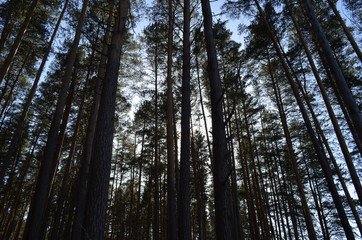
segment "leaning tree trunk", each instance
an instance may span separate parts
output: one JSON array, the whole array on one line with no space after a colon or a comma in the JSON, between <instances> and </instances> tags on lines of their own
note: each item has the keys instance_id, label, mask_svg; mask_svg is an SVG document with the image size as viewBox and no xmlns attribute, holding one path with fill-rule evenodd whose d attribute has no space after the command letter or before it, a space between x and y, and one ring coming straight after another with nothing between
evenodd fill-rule
<instances>
[{"instance_id":1,"label":"leaning tree trunk","mask_svg":"<svg viewBox=\"0 0 362 240\"><path fill-rule=\"evenodd\" d=\"M281 49L280 49L278 41L275 37L271 29L264 13L257 0L255 0L258 10L266 26L269 35L271 40L280 60L286 76L290 84L295 98L298 104L309 135L313 144L315 150L319 161L321 165L327 184L332 196L335 205L347 238L353 240L351 239L355 239L352 229L350 225L346 214L340 197L333 179L332 171L323 152L322 151L316 136L305 107L300 96L297 84L294 82L292 74L285 59Z\"/></svg>"},{"instance_id":2,"label":"leaning tree trunk","mask_svg":"<svg viewBox=\"0 0 362 240\"><path fill-rule=\"evenodd\" d=\"M346 25L345 21L342 18L335 4L332 0L327 0L329 5L332 9L343 30L351 45L356 54L361 62L362 64L362 53L352 34Z\"/></svg>"},{"instance_id":3,"label":"leaning tree trunk","mask_svg":"<svg viewBox=\"0 0 362 240\"><path fill-rule=\"evenodd\" d=\"M78 137L78 133L80 128L81 121L84 113L85 97L86 99L87 88L92 70L91 70L93 63L94 53L94 49L90 57L90 61L87 74L85 80L81 101L78 112L78 115L73 130L73 134L72 138L71 145L66 163L64 169L65 169L60 190L58 195L55 214L54 217L53 226L50 237L51 240L57 240L59 237L61 228L61 220L63 215L65 202L67 201L66 197L70 188L71 184L69 181L71 175L71 171L73 167L73 161L76 150Z\"/></svg>"},{"instance_id":4,"label":"leaning tree trunk","mask_svg":"<svg viewBox=\"0 0 362 240\"><path fill-rule=\"evenodd\" d=\"M286 0L286 5L298 34L300 41L301 42L309 62L313 73L319 88L324 101L332 124L340 146L342 152L346 162L346 164L350 173L352 181L354 185L358 196L361 203L362 203L362 186L353 162L346 143L341 130L339 126L338 121L335 115L324 86L321 79L307 44L304 38L301 30L295 18L288 0Z\"/></svg>"},{"instance_id":5,"label":"leaning tree trunk","mask_svg":"<svg viewBox=\"0 0 362 240\"><path fill-rule=\"evenodd\" d=\"M118 75L120 64L121 47L122 47L126 23L128 16L129 4L129 0L120 0L115 19L115 23L112 35L111 44L109 48L105 77L103 85L96 131L95 135L95 139L89 179L89 190L88 194L86 215L85 222L85 239L104 239L105 227L105 219L107 206L108 194L111 166L113 140L114 124Z\"/></svg>"},{"instance_id":6,"label":"leaning tree trunk","mask_svg":"<svg viewBox=\"0 0 362 240\"><path fill-rule=\"evenodd\" d=\"M81 238L82 233L85 214L86 203L88 184L89 166L90 166L94 137L95 134L100 102L102 81L104 80L108 49L108 41L110 33L110 28L112 20L113 4L112 4L109 11L109 16L107 22L107 26L104 33L102 50L99 64L98 68L98 72L94 89L93 97L93 101L87 127L85 140L84 143L84 147L80 165L79 176L79 180L77 184L78 190L75 198L77 199L76 203L73 223L71 233L71 240L77 240Z\"/></svg>"},{"instance_id":7,"label":"leaning tree trunk","mask_svg":"<svg viewBox=\"0 0 362 240\"><path fill-rule=\"evenodd\" d=\"M301 199L303 214L306 221L307 228L308 234L310 239L317 239L316 234L311 216L310 212L305 195L304 189L297 164L297 160L294 152L292 142L287 123L285 112L283 105L281 101L281 97L279 91L277 90L277 86L272 72L270 59L268 56L268 67L272 83L274 93L276 98L279 114L282 124L284 134L287 145L288 153L293 171L296 177L297 188L299 195Z\"/></svg>"},{"instance_id":8,"label":"leaning tree trunk","mask_svg":"<svg viewBox=\"0 0 362 240\"><path fill-rule=\"evenodd\" d=\"M339 91L335 93L340 95L346 107L350 117L356 130L357 135L360 142L362 138L362 116L357 104L348 86L346 80L340 67L334 55L329 42L316 16L314 9L310 0L303 1L306 14L312 26L314 34L316 35L318 43L319 43L327 62L332 73Z\"/></svg>"},{"instance_id":9,"label":"leaning tree trunk","mask_svg":"<svg viewBox=\"0 0 362 240\"><path fill-rule=\"evenodd\" d=\"M75 35L68 57L66 64L66 67L64 75L62 79L62 86L60 91L56 108L50 128L46 145L36 185L34 196L32 200L26 225L26 227L23 239L40 239L41 230L43 225L46 208L46 204L48 201L49 194L54 175L52 175L52 170L57 163L54 162L57 146L58 133L59 131L66 101L71 77L81 35L81 32L85 18L88 4L88 0L84 0Z\"/></svg>"},{"instance_id":10,"label":"leaning tree trunk","mask_svg":"<svg viewBox=\"0 0 362 240\"><path fill-rule=\"evenodd\" d=\"M232 170L228 164L227 158L228 156L224 121L223 116L223 111L222 102L223 97L221 84L218 66L216 49L213 36L212 25L212 14L209 0L201 0L204 19L204 28L208 62L208 74L211 91L212 124L213 146L213 160L214 164L213 169L214 194L215 206L216 228L216 238L219 240L229 240L236 239L236 230L232 228L234 226L233 222L232 203L229 177Z\"/></svg>"},{"instance_id":11,"label":"leaning tree trunk","mask_svg":"<svg viewBox=\"0 0 362 240\"><path fill-rule=\"evenodd\" d=\"M17 124L16 129L11 140L9 148L6 154L5 160L1 168L0 177L0 189L2 188L3 180L7 169L10 165L14 158L15 152L19 147L19 143L25 125L27 121L27 117L29 110L31 104L37 88L39 81L45 65L47 61L52 45L60 25L62 19L68 4L69 0L66 0L63 7L62 11L59 17L56 25L53 31L53 33L49 41L48 46L44 55L31 89L30 90L25 103L23 107L22 113L18 123Z\"/></svg>"},{"instance_id":12,"label":"leaning tree trunk","mask_svg":"<svg viewBox=\"0 0 362 240\"><path fill-rule=\"evenodd\" d=\"M24 20L19 30L12 46L9 53L5 59L2 66L0 68L0 85L8 71L12 61L14 58L19 48L24 35L33 16L34 11L37 5L39 0L33 0L28 10Z\"/></svg>"}]
</instances>

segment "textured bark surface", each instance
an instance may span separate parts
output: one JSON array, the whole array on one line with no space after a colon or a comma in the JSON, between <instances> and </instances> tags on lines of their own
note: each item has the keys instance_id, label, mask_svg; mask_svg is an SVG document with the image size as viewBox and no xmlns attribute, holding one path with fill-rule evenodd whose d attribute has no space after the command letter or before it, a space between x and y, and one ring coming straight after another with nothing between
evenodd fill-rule
<instances>
[{"instance_id":1,"label":"textured bark surface","mask_svg":"<svg viewBox=\"0 0 362 240\"><path fill-rule=\"evenodd\" d=\"M191 239L190 214L190 120L191 116L190 95L191 91L190 86L190 19L190 0L184 0L184 15L183 38L183 57L182 80L182 101L181 124L181 147L180 170L180 175L179 212L179 232L180 240L187 240Z\"/></svg>"},{"instance_id":2,"label":"textured bark surface","mask_svg":"<svg viewBox=\"0 0 362 240\"><path fill-rule=\"evenodd\" d=\"M111 12L112 14L113 7L110 7L110 13L107 22L107 28L106 28L103 40L102 53L98 69L98 72L95 85L94 96L90 116L88 122L85 139L83 153L81 160L81 163L79 176L79 180L77 188L78 189L76 199L77 199L75 209L73 224L71 232L71 240L77 240L81 238L82 231L84 227L83 224L85 215L86 201L88 185L88 178L91 159L95 132L97 123L100 101L102 85L105 75L108 47L107 43L109 38L112 19Z\"/></svg>"},{"instance_id":3,"label":"textured bark surface","mask_svg":"<svg viewBox=\"0 0 362 240\"><path fill-rule=\"evenodd\" d=\"M227 156L227 152L226 135L224 126L222 100L223 96L219 73L216 50L212 30L212 15L209 0L201 0L204 20L204 26L205 40L207 52L208 64L208 74L211 91L212 125L213 147L213 177L215 196L216 234L217 240L236 239L236 232L233 228L233 223L232 202L231 198L229 174L231 170L228 165Z\"/></svg>"},{"instance_id":4,"label":"textured bark surface","mask_svg":"<svg viewBox=\"0 0 362 240\"><path fill-rule=\"evenodd\" d=\"M84 235L85 239L105 239L105 219L107 206L108 194L111 166L114 125L114 121L116 102L117 85L120 62L121 49L128 15L129 5L129 0L120 0L115 19L115 23L112 35L111 44L109 48L105 77L103 85L96 131L89 180L89 190L88 194L86 215L85 222L85 231Z\"/></svg>"},{"instance_id":5,"label":"textured bark surface","mask_svg":"<svg viewBox=\"0 0 362 240\"><path fill-rule=\"evenodd\" d=\"M172 69L173 41L173 7L172 0L168 0L168 31L167 54L167 100L166 113L167 135L167 239L172 240L176 240L178 235L177 228L177 211L176 188L176 180L175 171L176 167L175 158L174 128L173 111Z\"/></svg>"}]
</instances>

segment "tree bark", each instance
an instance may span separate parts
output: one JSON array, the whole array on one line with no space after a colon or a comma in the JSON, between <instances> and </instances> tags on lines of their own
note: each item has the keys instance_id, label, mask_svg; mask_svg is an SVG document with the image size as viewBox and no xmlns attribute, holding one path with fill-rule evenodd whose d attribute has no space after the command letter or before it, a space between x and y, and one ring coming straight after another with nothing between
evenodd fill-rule
<instances>
[{"instance_id":1,"label":"tree bark","mask_svg":"<svg viewBox=\"0 0 362 240\"><path fill-rule=\"evenodd\" d=\"M175 160L174 128L173 123L174 123L173 116L174 118L173 109L172 70L172 66L173 30L173 9L172 0L168 0L168 31L167 54L167 100L166 113L167 135L167 239L172 240L176 240L178 232L177 231L177 210L176 193Z\"/></svg>"},{"instance_id":2,"label":"tree bark","mask_svg":"<svg viewBox=\"0 0 362 240\"><path fill-rule=\"evenodd\" d=\"M180 170L180 175L179 210L179 232L180 240L191 240L191 227L190 220L191 222L190 205L190 131L190 122L191 114L190 97L191 93L190 82L190 11L190 0L184 0L184 7L183 46L183 57L182 80L182 101L181 124L181 147Z\"/></svg>"},{"instance_id":3,"label":"tree bark","mask_svg":"<svg viewBox=\"0 0 362 240\"><path fill-rule=\"evenodd\" d=\"M213 178L215 195L214 199L215 203L216 231L216 239L221 240L230 239L228 240L236 239L236 231L233 227L232 199L231 198L229 174L231 170L227 160L227 149L225 129L223 114L222 99L223 97L217 59L217 55L212 30L212 15L209 0L202 0L202 11L204 18L204 30L208 61L208 74L211 90L212 125L213 145L213 159L214 163L213 170Z\"/></svg>"},{"instance_id":4,"label":"tree bark","mask_svg":"<svg viewBox=\"0 0 362 240\"><path fill-rule=\"evenodd\" d=\"M84 228L83 224L84 222L86 202L88 185L88 178L91 159L97 122L102 88L102 81L104 81L108 51L108 41L110 33L110 27L112 20L113 4L112 4L109 11L109 16L107 22L107 26L104 35L103 39L103 43L100 61L98 68L98 73L96 79L93 101L91 110L88 122L86 133L83 152L80 165L78 188L76 199L77 199L76 203L73 223L71 233L71 239L76 240L81 239L82 231Z\"/></svg>"},{"instance_id":5,"label":"tree bark","mask_svg":"<svg viewBox=\"0 0 362 240\"><path fill-rule=\"evenodd\" d=\"M129 0L120 0L119 3L115 20L111 43L108 54L108 58L100 103L93 153L91 170L89 178L89 188L85 223L85 239L105 239L105 217L107 205L111 165L114 127L114 119L116 103L117 84L120 61L121 49L125 32L126 22L128 18L129 4Z\"/></svg>"}]
</instances>

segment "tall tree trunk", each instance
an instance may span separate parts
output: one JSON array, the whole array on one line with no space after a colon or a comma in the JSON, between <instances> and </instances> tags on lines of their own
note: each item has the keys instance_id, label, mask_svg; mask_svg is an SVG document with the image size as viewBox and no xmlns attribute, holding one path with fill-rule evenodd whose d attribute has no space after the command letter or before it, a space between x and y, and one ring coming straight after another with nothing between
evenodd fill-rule
<instances>
[{"instance_id":1,"label":"tall tree trunk","mask_svg":"<svg viewBox=\"0 0 362 240\"><path fill-rule=\"evenodd\" d=\"M34 10L35 10L39 0L32 0L32 2L28 9L27 13L23 22L19 30L12 46L9 53L5 59L2 66L0 68L0 84L1 84L4 78L7 73L12 62L19 48L24 35L33 16Z\"/></svg>"},{"instance_id":2,"label":"tall tree trunk","mask_svg":"<svg viewBox=\"0 0 362 240\"><path fill-rule=\"evenodd\" d=\"M172 70L173 27L173 11L172 0L168 0L168 31L167 54L167 100L166 113L167 135L167 239L172 240L177 240L177 209L176 194L175 161L175 153L173 117L174 117L173 110Z\"/></svg>"},{"instance_id":3,"label":"tall tree trunk","mask_svg":"<svg viewBox=\"0 0 362 240\"><path fill-rule=\"evenodd\" d=\"M79 107L77 119L73 129L73 133L71 145L68 156L65 166L65 170L60 190L57 201L52 231L50 237L51 240L55 240L59 238L61 222L62 214L63 216L64 206L68 192L70 189L70 185L71 185L69 181L74 157L76 150L76 145L78 137L79 127L80 129L80 123L83 116L83 111L87 88L91 72L91 68L93 64L94 51L92 51L91 57L88 70L83 89L81 103Z\"/></svg>"},{"instance_id":4,"label":"tall tree trunk","mask_svg":"<svg viewBox=\"0 0 362 240\"><path fill-rule=\"evenodd\" d=\"M3 122L5 120L7 111L5 111L10 105L11 100L13 100L13 94L15 87L16 87L19 80L22 72L24 69L27 62L28 58L33 52L29 51L24 59L22 64L18 70L16 75L13 80L10 84L10 88L8 91L7 96L3 105L0 112L0 119L1 117ZM7 91L6 92L6 88L8 84L4 86L2 98L4 97ZM5 166L3 167L2 165L2 171L6 171ZM10 81L10 77L9 80L6 80L7 84ZM6 161L5 159L5 163L6 165ZM1 186L0 184L0 188L1 190ZM2 181L1 179L0 183ZM2 128L2 123L1 126Z\"/></svg>"},{"instance_id":5,"label":"tall tree trunk","mask_svg":"<svg viewBox=\"0 0 362 240\"><path fill-rule=\"evenodd\" d=\"M280 45L274 35L265 16L264 12L260 6L258 1L255 0L258 10L266 26L269 35L275 49L278 55L287 78L290 84L295 98L298 104L310 138L312 142L323 171L325 177L335 205L347 238L353 240L351 239L355 239L352 229L350 225L346 214L340 197L333 179L332 171L328 163L326 158L323 153L320 146L311 123L304 105L300 96L297 84L293 80L292 74L284 57L282 51L279 46Z\"/></svg>"},{"instance_id":6,"label":"tall tree trunk","mask_svg":"<svg viewBox=\"0 0 362 240\"><path fill-rule=\"evenodd\" d=\"M26 226L25 233L23 238L24 240L39 239L44 219L46 207L44 205L47 201L52 182L54 177L51 173L54 166L54 161L56 153L58 135L66 101L73 68L74 65L82 30L88 4L88 0L84 0L75 35L68 57L66 64L66 67L64 75L62 79L62 86L60 91L56 108L52 121L48 135L48 137L36 185L36 189L34 195L30 208Z\"/></svg>"},{"instance_id":7,"label":"tall tree trunk","mask_svg":"<svg viewBox=\"0 0 362 240\"><path fill-rule=\"evenodd\" d=\"M6 10L6 16L2 19L4 19L3 27L1 32L0 41L0 53L2 52L6 41L9 35L10 34L14 24L13 23L12 15L14 12L14 8L18 3L19 5L19 1L15 0L11 1L12 0L8 1L8 7Z\"/></svg>"},{"instance_id":8,"label":"tall tree trunk","mask_svg":"<svg viewBox=\"0 0 362 240\"><path fill-rule=\"evenodd\" d=\"M241 126L242 117L238 110L237 113L237 120L238 118L239 122L237 122L236 127L237 133L236 133L238 144L239 151L239 155L241 166L242 172L242 176L244 183L244 187L246 194L247 212L248 216L249 226L250 235L251 239L256 239L256 240L260 238L259 233L254 203L253 194L253 190L251 186L249 170L247 159L245 152L245 151L242 150L245 148L242 139Z\"/></svg>"},{"instance_id":9,"label":"tall tree trunk","mask_svg":"<svg viewBox=\"0 0 362 240\"><path fill-rule=\"evenodd\" d=\"M92 159L92 164L89 179L89 187L85 225L85 239L104 239L105 235L105 217L107 205L111 165L113 140L114 122L115 109L116 105L117 82L120 63L121 48L124 40L125 28L128 16L129 4L129 0L120 0L117 11L114 28L112 34L111 44L109 49L105 77L103 84L102 92L95 136L95 140Z\"/></svg>"},{"instance_id":10,"label":"tall tree trunk","mask_svg":"<svg viewBox=\"0 0 362 240\"><path fill-rule=\"evenodd\" d=\"M103 43L100 61L98 68L98 73L96 79L93 101L87 127L85 140L83 152L80 165L79 179L78 184L78 189L76 199L77 199L75 209L74 218L72 226L71 237L72 240L76 240L81 239L85 214L86 203L88 184L88 178L91 159L97 122L101 95L102 83L104 81L108 51L108 42L109 36L111 31L110 30L112 19L113 8L114 4L112 3L109 12L109 16L107 22L107 27L106 27L103 39Z\"/></svg>"},{"instance_id":11,"label":"tall tree trunk","mask_svg":"<svg viewBox=\"0 0 362 240\"><path fill-rule=\"evenodd\" d=\"M24 127L27 121L27 117L29 110L31 104L37 88L40 78L47 60L53 43L66 9L68 4L69 0L66 0L63 7L62 11L59 17L50 39L45 53L43 57L32 86L29 92L25 103L18 123L17 124L16 129L11 140L9 148L6 154L5 162L2 166L0 174L0 189L2 188L3 180L7 169L10 165L14 158L14 155L19 146L19 142L21 138Z\"/></svg>"},{"instance_id":12,"label":"tall tree trunk","mask_svg":"<svg viewBox=\"0 0 362 240\"><path fill-rule=\"evenodd\" d=\"M206 137L209 156L212 168L213 168L213 163L211 145L209 135L207 120L204 107L202 90L201 86L200 73L198 57L198 53L197 51L195 58L196 65L197 79L199 96L203 119L205 129L205 133Z\"/></svg>"},{"instance_id":13,"label":"tall tree trunk","mask_svg":"<svg viewBox=\"0 0 362 240\"><path fill-rule=\"evenodd\" d=\"M215 196L216 237L219 240L229 240L236 239L236 230L232 228L234 225L232 221L233 217L232 208L232 202L230 188L230 182L229 178L231 169L228 165L227 156L228 158L226 140L225 127L223 117L223 113L222 100L223 96L218 66L216 49L213 36L212 25L212 14L209 0L201 0L204 19L204 28L208 62L208 74L211 91L212 124L213 146L213 159L214 163L213 170L213 177Z\"/></svg>"},{"instance_id":14,"label":"tall tree trunk","mask_svg":"<svg viewBox=\"0 0 362 240\"><path fill-rule=\"evenodd\" d=\"M362 53L352 34L346 25L345 21L342 18L335 4L332 0L327 0L329 5L332 9L335 15L343 30L351 45L355 52L357 56L361 62L362 64Z\"/></svg>"},{"instance_id":15,"label":"tall tree trunk","mask_svg":"<svg viewBox=\"0 0 362 240\"><path fill-rule=\"evenodd\" d=\"M293 171L296 177L296 180L298 192L301 199L302 206L304 218L305 218L309 237L311 239L317 239L316 234L313 223L308 205L306 199L302 182L299 171L297 165L297 160L294 152L292 143L287 123L287 121L279 89L273 75L271 63L268 57L268 67L270 76L272 83L273 89L277 103L279 113L282 124L284 134L287 145L288 153Z\"/></svg>"},{"instance_id":16,"label":"tall tree trunk","mask_svg":"<svg viewBox=\"0 0 362 240\"><path fill-rule=\"evenodd\" d=\"M159 240L160 225L159 222L159 213L160 215L159 206L160 205L159 200L159 147L158 124L158 66L158 46L156 45L154 60L155 87L154 112L155 121L154 132L154 154L153 177L153 181L154 186L153 191L153 196L154 200L153 205L152 228L152 234L153 240Z\"/></svg>"},{"instance_id":17,"label":"tall tree trunk","mask_svg":"<svg viewBox=\"0 0 362 240\"><path fill-rule=\"evenodd\" d=\"M190 205L190 131L190 122L191 114L190 97L191 93L190 82L190 11L190 0L184 0L184 7L183 46L183 58L182 81L182 101L181 124L181 147L180 170L180 175L179 210L179 232L180 240L191 240L191 227L190 220L191 222Z\"/></svg>"},{"instance_id":18,"label":"tall tree trunk","mask_svg":"<svg viewBox=\"0 0 362 240\"><path fill-rule=\"evenodd\" d=\"M362 203L362 186L353 162L346 143L334 112L329 100L328 96L317 69L307 44L303 36L298 23L295 18L288 0L286 0L286 5L298 34L301 43L307 56L309 62L313 73L316 80L322 96L332 124L339 143L341 149L346 162L346 164L350 173L352 181L354 185L358 196L361 203Z\"/></svg>"},{"instance_id":19,"label":"tall tree trunk","mask_svg":"<svg viewBox=\"0 0 362 240\"><path fill-rule=\"evenodd\" d=\"M340 94L346 107L353 124L356 129L357 135L361 142L362 136L362 116L357 104L347 84L346 80L340 67L334 55L329 42L316 16L314 9L312 5L311 0L304 0L303 3L305 10L307 16L312 26L314 34L316 35L318 43L319 43L334 78Z\"/></svg>"},{"instance_id":20,"label":"tall tree trunk","mask_svg":"<svg viewBox=\"0 0 362 240\"><path fill-rule=\"evenodd\" d=\"M206 218L206 211L205 196L204 198L205 193L204 172L204 168L202 164L202 160L200 159L199 158L199 152L195 145L196 145L194 135L192 135L191 138L191 152L192 164L194 180L195 195L197 207L197 213L198 239L201 240L205 240L207 239L206 228L207 223Z\"/></svg>"}]
</instances>

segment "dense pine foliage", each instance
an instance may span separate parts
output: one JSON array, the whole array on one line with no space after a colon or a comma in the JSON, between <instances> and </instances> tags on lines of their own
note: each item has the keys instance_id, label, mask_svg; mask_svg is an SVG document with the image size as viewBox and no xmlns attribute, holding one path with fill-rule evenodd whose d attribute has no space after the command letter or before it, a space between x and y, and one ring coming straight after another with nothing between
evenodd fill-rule
<instances>
[{"instance_id":1,"label":"dense pine foliage","mask_svg":"<svg viewBox=\"0 0 362 240\"><path fill-rule=\"evenodd\" d=\"M228 0L211 2L207 0L107 0L3 0L0 7L0 239L22 239L26 240L87 239L219 240L362 239L362 54L362 3L357 0Z\"/></svg>"}]
</instances>

